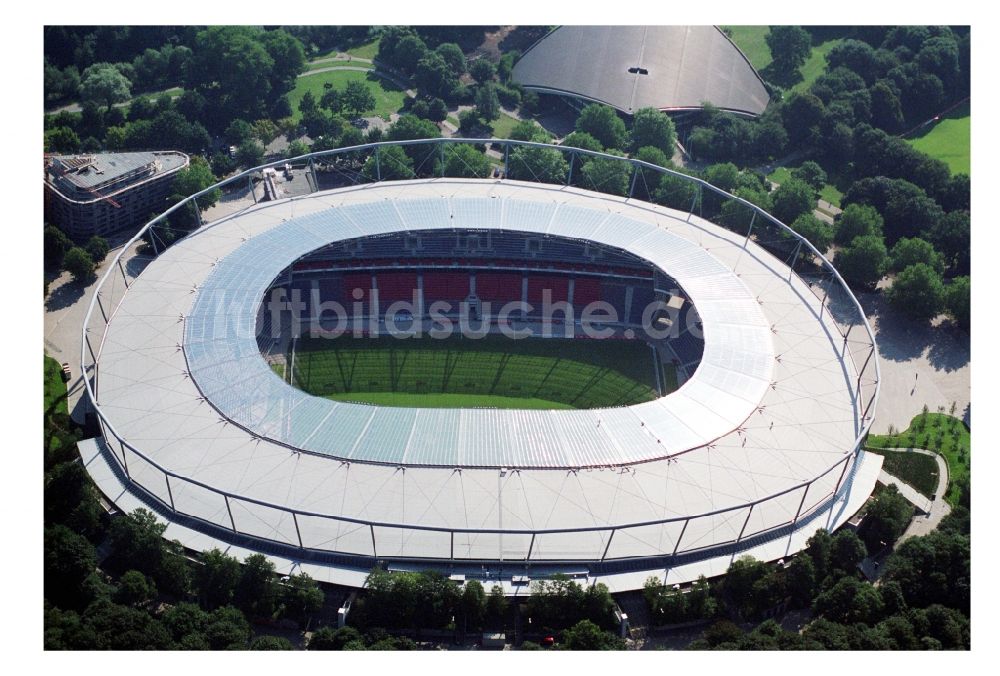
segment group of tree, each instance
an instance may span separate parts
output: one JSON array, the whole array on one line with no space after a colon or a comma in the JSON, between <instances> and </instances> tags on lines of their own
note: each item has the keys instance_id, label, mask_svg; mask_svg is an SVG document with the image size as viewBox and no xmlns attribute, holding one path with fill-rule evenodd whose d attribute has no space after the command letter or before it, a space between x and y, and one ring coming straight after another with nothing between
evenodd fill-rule
<instances>
[{"instance_id":1,"label":"group of tree","mask_svg":"<svg viewBox=\"0 0 1000 676\"><path fill-rule=\"evenodd\" d=\"M95 491L79 463L63 463L49 473L46 488L45 573L45 645L50 649L293 649L289 641L274 636L252 639L251 620L287 619L302 625L324 604L324 593L304 572L290 577L287 582L279 582L273 565L262 555L250 555L243 564L217 550L205 551L194 564L189 562L179 544L163 539L165 526L151 513L141 509L113 520L107 531L112 554L98 566L94 541L103 535ZM54 509L76 499L80 504L67 517ZM68 495L55 493L70 488Z\"/></svg>"},{"instance_id":2,"label":"group of tree","mask_svg":"<svg viewBox=\"0 0 1000 676\"><path fill-rule=\"evenodd\" d=\"M109 251L108 242L102 237L94 235L82 246L75 245L71 239L60 229L53 225L46 225L43 234L43 247L45 268L50 271L67 270L76 282L87 282L93 279L96 268L106 257Z\"/></svg>"},{"instance_id":3,"label":"group of tree","mask_svg":"<svg viewBox=\"0 0 1000 676\"><path fill-rule=\"evenodd\" d=\"M773 104L755 121L704 107L686 138L686 148L698 159L733 162L742 167L776 159L792 149L808 158L792 177L810 184L817 192L833 174L847 189L841 203L846 208L832 228L810 215L804 186L787 181L767 199L744 197L764 208L772 207L774 215L808 238L822 252L837 243L835 266L856 290L872 290L888 273L895 276L886 298L902 313L921 323L947 312L958 326L969 327L969 176L951 173L945 163L920 152L897 135L969 94L969 32L945 27L863 27L837 30L836 36L820 29L772 26L767 38L775 63L764 73L793 72L803 64L813 42L841 38L827 56L826 69L807 90L784 96L778 90ZM902 266L891 252L902 239L926 242L927 260L910 259ZM851 212L857 206L873 207L875 214Z\"/></svg>"},{"instance_id":4,"label":"group of tree","mask_svg":"<svg viewBox=\"0 0 1000 676\"><path fill-rule=\"evenodd\" d=\"M800 649L859 650L969 649L970 556L967 509L959 507L941 523L938 530L926 536L908 538L889 555L878 587L861 578L857 566L868 551L879 551L898 537L902 519L909 520L898 493L884 491L870 504L863 534L870 547L848 530L833 535L821 530L810 539L806 550L795 557L784 570L745 557L734 562L718 586L719 612L711 605L703 615L684 613L665 615L667 622L700 619L713 622L689 649L743 650L758 649L787 650ZM747 633L732 620L757 620L779 600L791 607L810 608L813 616L802 632L787 631L771 618ZM706 585L701 581L691 591L665 590L655 578L645 586L650 607L684 607L673 597L687 595L703 598Z\"/></svg>"},{"instance_id":5,"label":"group of tree","mask_svg":"<svg viewBox=\"0 0 1000 676\"><path fill-rule=\"evenodd\" d=\"M507 600L499 586L493 586L488 595L479 581L469 580L461 587L437 571L406 572L390 572L375 568L367 577L364 594L359 597L353 606L350 619L352 627L363 630L379 629L418 631L422 629L431 629L473 632L488 628L503 628L507 613Z\"/></svg>"}]
</instances>

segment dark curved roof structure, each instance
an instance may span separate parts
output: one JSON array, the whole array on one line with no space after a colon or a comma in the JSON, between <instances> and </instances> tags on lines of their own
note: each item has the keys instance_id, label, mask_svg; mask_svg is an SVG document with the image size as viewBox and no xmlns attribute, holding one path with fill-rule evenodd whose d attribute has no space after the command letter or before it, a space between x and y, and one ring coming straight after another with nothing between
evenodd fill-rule
<instances>
[{"instance_id":1,"label":"dark curved roof structure","mask_svg":"<svg viewBox=\"0 0 1000 676\"><path fill-rule=\"evenodd\" d=\"M607 104L629 115L646 106L666 111L696 110L708 102L723 110L751 116L761 115L770 99L762 80L743 53L716 26L561 26L530 47L514 67L513 78L525 88L542 93L562 95Z\"/></svg>"}]
</instances>

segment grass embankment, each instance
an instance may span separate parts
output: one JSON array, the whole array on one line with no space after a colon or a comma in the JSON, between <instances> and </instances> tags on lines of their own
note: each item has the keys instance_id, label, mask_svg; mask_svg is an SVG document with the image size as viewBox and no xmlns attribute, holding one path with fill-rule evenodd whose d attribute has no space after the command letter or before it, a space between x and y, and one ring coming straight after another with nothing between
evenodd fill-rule
<instances>
[{"instance_id":1,"label":"grass embankment","mask_svg":"<svg viewBox=\"0 0 1000 676\"><path fill-rule=\"evenodd\" d=\"M884 450L871 450L873 452L883 456L884 460L882 469L909 485L929 500L936 490L938 479L938 470L937 463L934 457L915 452Z\"/></svg>"},{"instance_id":2,"label":"grass embankment","mask_svg":"<svg viewBox=\"0 0 1000 676\"><path fill-rule=\"evenodd\" d=\"M475 340L458 337L445 340L383 337L375 339L345 336L334 340L300 339L295 357L293 380L298 387L312 394L336 399L402 406L529 408L591 408L634 404L658 397L651 349L641 341L587 341L567 339L513 340L497 336Z\"/></svg>"},{"instance_id":3,"label":"grass embankment","mask_svg":"<svg viewBox=\"0 0 1000 676\"><path fill-rule=\"evenodd\" d=\"M961 497L961 485L967 481L970 475L971 453L971 436L968 429L961 420L944 413L927 412L915 416L905 431L890 435L870 435L866 446L878 448L923 448L940 454L947 462L949 474L949 483L946 499L953 506L957 505Z\"/></svg>"}]
</instances>

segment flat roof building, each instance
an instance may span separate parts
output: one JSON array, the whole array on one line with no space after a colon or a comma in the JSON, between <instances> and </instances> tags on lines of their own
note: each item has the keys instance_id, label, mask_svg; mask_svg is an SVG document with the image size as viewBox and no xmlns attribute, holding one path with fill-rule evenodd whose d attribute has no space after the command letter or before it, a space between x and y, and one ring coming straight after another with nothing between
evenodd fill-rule
<instances>
[{"instance_id":1,"label":"flat roof building","mask_svg":"<svg viewBox=\"0 0 1000 676\"><path fill-rule=\"evenodd\" d=\"M527 50L513 68L513 79L528 90L606 104L630 115L642 108L651 107L667 112L701 109L706 102L726 111L751 116L761 115L768 103L769 96L762 80L745 56L717 26L563 26L554 30Z\"/></svg>"},{"instance_id":2,"label":"flat roof building","mask_svg":"<svg viewBox=\"0 0 1000 676\"><path fill-rule=\"evenodd\" d=\"M177 151L108 153L66 156L47 156L45 163L46 218L60 226L70 237L80 240L95 235L106 235L139 227L154 213L162 211L175 174L189 164L188 155Z\"/></svg>"}]
</instances>

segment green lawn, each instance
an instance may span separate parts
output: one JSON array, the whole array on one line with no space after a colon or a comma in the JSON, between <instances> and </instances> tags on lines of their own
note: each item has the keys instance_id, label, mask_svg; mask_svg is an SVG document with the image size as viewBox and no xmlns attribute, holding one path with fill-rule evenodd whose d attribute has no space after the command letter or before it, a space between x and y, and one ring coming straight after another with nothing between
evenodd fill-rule
<instances>
[{"instance_id":1,"label":"green lawn","mask_svg":"<svg viewBox=\"0 0 1000 676\"><path fill-rule=\"evenodd\" d=\"M886 472L901 480L929 499L936 489L938 480L938 470L937 463L933 457L924 454L902 451L893 451L875 450L874 452L884 457L883 468Z\"/></svg>"},{"instance_id":2,"label":"green lawn","mask_svg":"<svg viewBox=\"0 0 1000 676\"><path fill-rule=\"evenodd\" d=\"M949 471L949 484L946 499L953 506L958 505L961 490L957 482L968 480L970 473L971 437L968 428L958 419L943 413L927 412L918 415L912 420L908 430L892 435L870 435L867 445L878 448L924 448L941 454L947 462Z\"/></svg>"},{"instance_id":3,"label":"green lawn","mask_svg":"<svg viewBox=\"0 0 1000 676\"><path fill-rule=\"evenodd\" d=\"M276 363L271 363L270 367L273 372L283 379L285 378L285 365Z\"/></svg>"},{"instance_id":4,"label":"green lawn","mask_svg":"<svg viewBox=\"0 0 1000 676\"><path fill-rule=\"evenodd\" d=\"M333 89L343 90L350 81L361 81L368 85L376 99L376 109L372 114L386 117L402 108L406 96L404 92L391 82L378 77L371 73L341 70L342 71L331 71L298 77L295 87L289 95L289 101L293 110L294 120L302 118L298 106L306 91L311 91L318 102L326 91L325 84L330 83Z\"/></svg>"},{"instance_id":5,"label":"green lawn","mask_svg":"<svg viewBox=\"0 0 1000 676\"><path fill-rule=\"evenodd\" d=\"M374 59L378 52L380 39L376 39L376 40L363 44L351 47L346 50L346 53L356 57L370 60Z\"/></svg>"},{"instance_id":6,"label":"green lawn","mask_svg":"<svg viewBox=\"0 0 1000 676\"><path fill-rule=\"evenodd\" d=\"M51 412L67 414L68 410L66 400L67 388L61 377L61 364L55 359L45 355L44 360L44 377L43 398L44 410L47 414L55 404L55 409Z\"/></svg>"},{"instance_id":7,"label":"green lawn","mask_svg":"<svg viewBox=\"0 0 1000 676\"><path fill-rule=\"evenodd\" d=\"M498 335L476 340L459 337L444 339L356 338L345 336L335 339L300 339L295 357L293 380L298 387L311 394L337 399L404 406L531 408L591 408L634 404L657 398L652 351L641 341L584 341L568 339L512 340Z\"/></svg>"},{"instance_id":8,"label":"green lawn","mask_svg":"<svg viewBox=\"0 0 1000 676\"><path fill-rule=\"evenodd\" d=\"M770 50L766 42L766 36L769 31L769 26L725 26L732 32L731 39L749 59L754 68L760 71L769 65L772 61Z\"/></svg>"},{"instance_id":9,"label":"green lawn","mask_svg":"<svg viewBox=\"0 0 1000 676\"><path fill-rule=\"evenodd\" d=\"M792 87L790 91L797 92L802 92L808 89L815 81L819 76L823 74L827 67L826 56L833 48L843 41L839 39L829 40L813 47L810 54L805 63L799 69L803 79Z\"/></svg>"},{"instance_id":10,"label":"green lawn","mask_svg":"<svg viewBox=\"0 0 1000 676\"><path fill-rule=\"evenodd\" d=\"M907 140L913 147L948 164L953 174L961 173L970 174L971 160L970 132L971 126L970 105L966 103L952 111L933 126L929 126L920 132L920 136Z\"/></svg>"},{"instance_id":11,"label":"green lawn","mask_svg":"<svg viewBox=\"0 0 1000 676\"><path fill-rule=\"evenodd\" d=\"M839 208L843 193L831 183L827 183L820 191L820 198ZM772 173L767 176L768 179L780 185L791 178L791 169L787 167L778 167Z\"/></svg>"},{"instance_id":12,"label":"green lawn","mask_svg":"<svg viewBox=\"0 0 1000 676\"><path fill-rule=\"evenodd\" d=\"M514 126L520 121L502 112L500 116L492 125L493 133L493 138L509 138Z\"/></svg>"},{"instance_id":13,"label":"green lawn","mask_svg":"<svg viewBox=\"0 0 1000 676\"><path fill-rule=\"evenodd\" d=\"M839 207L843 194L834 184L827 183L820 192L820 198L833 205Z\"/></svg>"}]
</instances>

